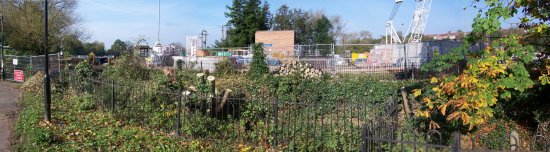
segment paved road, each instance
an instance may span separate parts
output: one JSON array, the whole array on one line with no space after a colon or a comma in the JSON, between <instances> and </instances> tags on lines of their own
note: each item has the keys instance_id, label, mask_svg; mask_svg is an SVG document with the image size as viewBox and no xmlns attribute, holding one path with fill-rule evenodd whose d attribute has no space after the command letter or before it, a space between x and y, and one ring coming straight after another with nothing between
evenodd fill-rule
<instances>
[{"instance_id":1,"label":"paved road","mask_svg":"<svg viewBox=\"0 0 550 152\"><path fill-rule=\"evenodd\" d=\"M14 84L0 81L0 152L11 151L10 144L10 139L12 132L11 128L15 121L17 115L17 101L20 96L20 91L16 89Z\"/></svg>"}]
</instances>

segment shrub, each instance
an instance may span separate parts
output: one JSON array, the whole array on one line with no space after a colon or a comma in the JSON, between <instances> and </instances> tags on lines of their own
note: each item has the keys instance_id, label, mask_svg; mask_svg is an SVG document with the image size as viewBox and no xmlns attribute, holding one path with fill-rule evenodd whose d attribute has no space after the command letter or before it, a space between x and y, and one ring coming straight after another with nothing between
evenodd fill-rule
<instances>
[{"instance_id":1,"label":"shrub","mask_svg":"<svg viewBox=\"0 0 550 152\"><path fill-rule=\"evenodd\" d=\"M287 76L294 75L308 79L313 78L319 78L321 77L323 73L321 71L314 68L313 67L313 66L307 63L302 63L294 61L288 64L283 64L278 70L276 75L281 76Z\"/></svg>"},{"instance_id":2,"label":"shrub","mask_svg":"<svg viewBox=\"0 0 550 152\"><path fill-rule=\"evenodd\" d=\"M237 73L235 65L230 62L229 60L225 59L215 64L215 74L219 76L222 75L234 74Z\"/></svg>"},{"instance_id":3,"label":"shrub","mask_svg":"<svg viewBox=\"0 0 550 152\"><path fill-rule=\"evenodd\" d=\"M73 102L75 103L74 106L75 109L83 110L83 111L95 109L96 107L96 103L94 99L91 97L93 96L87 93L84 93L77 96L74 96L74 98Z\"/></svg>"},{"instance_id":4,"label":"shrub","mask_svg":"<svg viewBox=\"0 0 550 152\"><path fill-rule=\"evenodd\" d=\"M183 60L180 59L176 61L176 66L178 67L176 67L178 71L183 69L183 64L184 64Z\"/></svg>"},{"instance_id":5,"label":"shrub","mask_svg":"<svg viewBox=\"0 0 550 152\"><path fill-rule=\"evenodd\" d=\"M113 61L113 65L107 67L101 74L101 76L109 79L116 80L135 80L140 81L149 80L150 78L150 74L152 70L142 65L143 62L142 59L136 56L125 54Z\"/></svg>"},{"instance_id":6,"label":"shrub","mask_svg":"<svg viewBox=\"0 0 550 152\"><path fill-rule=\"evenodd\" d=\"M267 74L269 73L269 69L266 62L266 59L263 48L263 43L253 44L253 56L252 60L250 64L250 69L248 73L248 75L252 78L258 78L263 76L261 75Z\"/></svg>"},{"instance_id":7,"label":"shrub","mask_svg":"<svg viewBox=\"0 0 550 152\"><path fill-rule=\"evenodd\" d=\"M87 57L87 62L93 65L94 63L95 65L95 60L96 56L93 52L90 52Z\"/></svg>"}]
</instances>

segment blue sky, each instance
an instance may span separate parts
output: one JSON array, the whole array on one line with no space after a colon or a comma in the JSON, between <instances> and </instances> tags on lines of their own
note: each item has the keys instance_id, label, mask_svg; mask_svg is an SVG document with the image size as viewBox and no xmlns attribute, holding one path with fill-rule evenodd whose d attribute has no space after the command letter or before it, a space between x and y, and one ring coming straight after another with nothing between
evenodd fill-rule
<instances>
[{"instance_id":1,"label":"blue sky","mask_svg":"<svg viewBox=\"0 0 550 152\"><path fill-rule=\"evenodd\" d=\"M83 21L82 25L91 36L88 41L100 41L105 42L107 49L117 39L134 41L140 35L146 35L151 46L156 40L157 18L157 0L81 0L76 11ZM229 20L224 15L227 5L231 4L232 0L161 0L161 28L160 37L161 43L166 44L173 42L185 43L185 36L195 36L205 28L209 33L207 42L210 44L221 37L221 26ZM390 14L394 4L394 0L272 0L268 2L273 13L281 5L286 4L292 8L301 8L307 10L324 10L326 15L331 16L338 15L342 17L347 24L344 32L353 32L365 30L372 32L376 38L385 33L384 25ZM432 8L426 28L426 34L444 33L457 30L470 31L472 20L478 11L470 7L472 0L433 0ZM403 4L395 18L394 23L397 30L407 31L415 6L414 0L404 0Z\"/></svg>"}]
</instances>

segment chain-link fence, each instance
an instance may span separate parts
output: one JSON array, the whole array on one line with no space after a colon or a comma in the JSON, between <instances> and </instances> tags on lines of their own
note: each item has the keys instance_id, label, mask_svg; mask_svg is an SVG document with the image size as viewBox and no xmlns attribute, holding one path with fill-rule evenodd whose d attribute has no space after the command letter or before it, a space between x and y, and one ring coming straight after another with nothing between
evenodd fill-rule
<instances>
[{"instance_id":1,"label":"chain-link fence","mask_svg":"<svg viewBox=\"0 0 550 152\"><path fill-rule=\"evenodd\" d=\"M16 81L20 82L24 81L35 74L39 71L44 71L45 61L44 56L24 56L4 55L4 59L5 79L11 81ZM60 74L63 65L61 62L59 54L49 54L49 70L50 74L55 76Z\"/></svg>"},{"instance_id":2,"label":"chain-link fence","mask_svg":"<svg viewBox=\"0 0 550 152\"><path fill-rule=\"evenodd\" d=\"M281 66L295 61L309 64L313 67L325 73L332 74L369 74L382 79L409 79L407 78L422 79L426 77L431 73L420 71L420 67L431 60L435 56L448 53L454 48L459 47L462 43L458 41L432 41L430 42L400 44L316 44L306 45L276 46L272 44L264 45L264 52L266 55L266 62L272 72L276 72ZM234 48L207 48L200 50L197 56L179 57L173 61L183 60L184 68L190 68L204 70L215 71L216 63L225 60L229 60L239 71L246 71L249 69L253 51L251 47L238 47ZM454 68L445 72L460 72L460 67L452 67ZM472 50L483 48L482 44L472 46ZM278 48L282 50L273 50Z\"/></svg>"}]
</instances>

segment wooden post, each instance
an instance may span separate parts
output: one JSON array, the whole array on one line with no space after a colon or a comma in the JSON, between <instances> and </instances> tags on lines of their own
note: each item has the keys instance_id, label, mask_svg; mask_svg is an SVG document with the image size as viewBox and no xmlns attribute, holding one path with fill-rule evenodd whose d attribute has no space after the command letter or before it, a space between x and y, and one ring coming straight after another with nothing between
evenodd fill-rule
<instances>
[{"instance_id":1,"label":"wooden post","mask_svg":"<svg viewBox=\"0 0 550 152\"><path fill-rule=\"evenodd\" d=\"M218 105L217 106L216 111L217 113L221 112L221 111L223 108L228 99L230 94L233 91L230 89L226 89L222 100L220 104Z\"/></svg>"},{"instance_id":2,"label":"wooden post","mask_svg":"<svg viewBox=\"0 0 550 152\"><path fill-rule=\"evenodd\" d=\"M209 102L211 106L208 108L208 112L209 110L211 114L213 117L215 113L214 109L216 109L216 103L215 96L216 98L215 87L215 79L217 79L213 76L208 76L208 78L207 79L211 87L210 86L209 97L208 102Z\"/></svg>"},{"instance_id":3,"label":"wooden post","mask_svg":"<svg viewBox=\"0 0 550 152\"><path fill-rule=\"evenodd\" d=\"M199 85L201 85L205 83L205 79L203 78L205 78L205 74L203 73L199 73L195 76L197 76L198 84Z\"/></svg>"}]
</instances>

